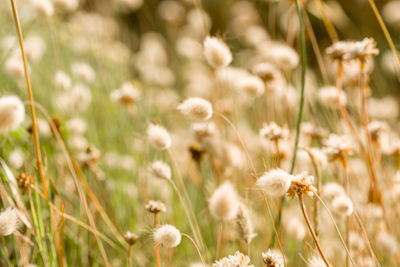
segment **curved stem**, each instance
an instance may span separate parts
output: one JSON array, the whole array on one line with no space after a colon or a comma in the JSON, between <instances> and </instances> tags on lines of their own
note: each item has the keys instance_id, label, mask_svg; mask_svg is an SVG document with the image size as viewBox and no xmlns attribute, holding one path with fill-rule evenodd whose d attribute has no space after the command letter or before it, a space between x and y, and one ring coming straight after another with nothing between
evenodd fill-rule
<instances>
[{"instance_id":1,"label":"curved stem","mask_svg":"<svg viewBox=\"0 0 400 267\"><path fill-rule=\"evenodd\" d=\"M327 266L327 267L331 267L331 266L323 252L323 251L320 245L317 237L312 227L306 211L305 208L302 195L298 195L299 203L305 220L311 234L313 238L319 252L323 260Z\"/></svg>"},{"instance_id":2,"label":"curved stem","mask_svg":"<svg viewBox=\"0 0 400 267\"><path fill-rule=\"evenodd\" d=\"M325 203L318 194L314 194L320 201L323 205L327 212L341 240L341 242L346 251L347 254L353 266L356 267L356 265L344 240L336 223L331 212Z\"/></svg>"},{"instance_id":3,"label":"curved stem","mask_svg":"<svg viewBox=\"0 0 400 267\"><path fill-rule=\"evenodd\" d=\"M194 245L199 256L203 265L203 267L206 267L206 264L204 259L197 244L195 242L190 236L184 233L182 233L182 236L184 236L188 238L193 244Z\"/></svg>"}]
</instances>

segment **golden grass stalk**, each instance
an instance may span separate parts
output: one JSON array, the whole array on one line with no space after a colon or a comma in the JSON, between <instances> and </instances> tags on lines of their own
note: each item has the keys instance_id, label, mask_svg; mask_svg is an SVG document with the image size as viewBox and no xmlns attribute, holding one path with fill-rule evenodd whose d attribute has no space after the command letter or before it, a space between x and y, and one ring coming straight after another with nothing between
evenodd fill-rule
<instances>
[{"instance_id":1,"label":"golden grass stalk","mask_svg":"<svg viewBox=\"0 0 400 267\"><path fill-rule=\"evenodd\" d=\"M34 105L34 101L30 78L28 69L28 65L23 42L23 37L19 17L15 2L15 0L10 0L15 24L16 26L19 42L22 57L23 61L25 80L26 80L27 91L29 102L30 111L31 115L32 125L33 138L38 169L43 188L44 194L47 201L48 198L47 187L43 169L40 148L40 144L37 123Z\"/></svg>"}]
</instances>

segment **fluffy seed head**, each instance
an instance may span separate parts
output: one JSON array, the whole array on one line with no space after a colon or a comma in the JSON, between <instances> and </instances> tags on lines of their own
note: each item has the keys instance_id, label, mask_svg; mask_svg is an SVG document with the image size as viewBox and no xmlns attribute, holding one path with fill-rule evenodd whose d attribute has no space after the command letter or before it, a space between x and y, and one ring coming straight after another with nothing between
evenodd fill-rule
<instances>
[{"instance_id":1,"label":"fluffy seed head","mask_svg":"<svg viewBox=\"0 0 400 267\"><path fill-rule=\"evenodd\" d=\"M7 208L7 209L0 213L0 236L7 236L15 232L19 227L21 223L17 210L13 208Z\"/></svg>"},{"instance_id":2,"label":"fluffy seed head","mask_svg":"<svg viewBox=\"0 0 400 267\"><path fill-rule=\"evenodd\" d=\"M64 72L60 70L58 70L55 75L54 78L54 82L55 86L63 90L67 90L71 88L72 84L71 77L70 79L69 75Z\"/></svg>"},{"instance_id":3,"label":"fluffy seed head","mask_svg":"<svg viewBox=\"0 0 400 267\"><path fill-rule=\"evenodd\" d=\"M352 214L354 208L353 203L350 198L345 195L343 195L336 197L332 202L332 207L334 212L339 215L342 216L348 216Z\"/></svg>"},{"instance_id":4,"label":"fluffy seed head","mask_svg":"<svg viewBox=\"0 0 400 267\"><path fill-rule=\"evenodd\" d=\"M216 68L223 67L229 65L232 60L232 55L230 50L228 46L221 40L215 37L207 37L204 41L204 54L207 61L211 66Z\"/></svg>"},{"instance_id":5,"label":"fluffy seed head","mask_svg":"<svg viewBox=\"0 0 400 267\"><path fill-rule=\"evenodd\" d=\"M162 179L170 180L171 178L171 169L169 165L162 161L159 160L152 163L149 168L149 172L157 178Z\"/></svg>"},{"instance_id":6,"label":"fluffy seed head","mask_svg":"<svg viewBox=\"0 0 400 267\"><path fill-rule=\"evenodd\" d=\"M44 16L52 16L54 13L54 8L52 2L49 0L31 0L31 2L37 13Z\"/></svg>"},{"instance_id":7,"label":"fluffy seed head","mask_svg":"<svg viewBox=\"0 0 400 267\"><path fill-rule=\"evenodd\" d=\"M257 180L256 185L262 189L268 195L272 197L277 197L285 195L285 194L289 188L291 181L292 177L293 176L288 173L287 172L280 169L274 169L267 172L266 172Z\"/></svg>"},{"instance_id":8,"label":"fluffy seed head","mask_svg":"<svg viewBox=\"0 0 400 267\"><path fill-rule=\"evenodd\" d=\"M236 217L236 223L238 230L240 238L244 240L245 242L250 243L252 239L255 235L253 227L247 208L242 202L239 206L238 211Z\"/></svg>"},{"instance_id":9,"label":"fluffy seed head","mask_svg":"<svg viewBox=\"0 0 400 267\"><path fill-rule=\"evenodd\" d=\"M182 114L194 120L207 120L211 118L213 110L212 111L212 106L210 102L204 99L197 97L192 97L194 98L189 98L185 100L182 104L180 104L177 108Z\"/></svg>"},{"instance_id":10,"label":"fluffy seed head","mask_svg":"<svg viewBox=\"0 0 400 267\"><path fill-rule=\"evenodd\" d=\"M178 246L181 241L181 234L179 230L174 226L166 224L161 226L155 230L153 236L155 241L162 246L166 247L167 248L172 248Z\"/></svg>"},{"instance_id":11,"label":"fluffy seed head","mask_svg":"<svg viewBox=\"0 0 400 267\"><path fill-rule=\"evenodd\" d=\"M209 208L212 215L216 218L222 220L229 220L234 219L238 211L239 205L239 198L235 189L233 185L229 182L225 182L225 183L219 186L213 193L209 200Z\"/></svg>"},{"instance_id":12,"label":"fluffy seed head","mask_svg":"<svg viewBox=\"0 0 400 267\"><path fill-rule=\"evenodd\" d=\"M335 198L344 194L345 194L344 189L342 186L337 183L333 182L328 182L330 183L325 184L323 188L322 196L328 200L331 201Z\"/></svg>"},{"instance_id":13,"label":"fluffy seed head","mask_svg":"<svg viewBox=\"0 0 400 267\"><path fill-rule=\"evenodd\" d=\"M159 125L154 124L150 124L147 130L147 134L150 144L155 148L161 150L168 149L171 145L171 138L167 130L161 126Z\"/></svg>"},{"instance_id":14,"label":"fluffy seed head","mask_svg":"<svg viewBox=\"0 0 400 267\"><path fill-rule=\"evenodd\" d=\"M0 133L15 129L22 123L25 117L25 109L23 104L21 100L16 96L4 96L0 98Z\"/></svg>"},{"instance_id":15,"label":"fluffy seed head","mask_svg":"<svg viewBox=\"0 0 400 267\"><path fill-rule=\"evenodd\" d=\"M283 267L284 265L284 260L280 251L268 249L268 251L262 253L263 262L266 264L266 267Z\"/></svg>"},{"instance_id":16,"label":"fluffy seed head","mask_svg":"<svg viewBox=\"0 0 400 267\"><path fill-rule=\"evenodd\" d=\"M269 122L271 123L266 123L262 126L264 127L260 129L260 135L265 138L271 140L277 140L286 138L289 136L289 132L287 128L283 128L279 126L274 122Z\"/></svg>"},{"instance_id":17,"label":"fluffy seed head","mask_svg":"<svg viewBox=\"0 0 400 267\"><path fill-rule=\"evenodd\" d=\"M25 161L25 157L21 149L17 148L10 153L10 154L8 158L10 164L16 169L18 169L22 167Z\"/></svg>"},{"instance_id":18,"label":"fluffy seed head","mask_svg":"<svg viewBox=\"0 0 400 267\"><path fill-rule=\"evenodd\" d=\"M395 237L388 233L384 231L380 231L382 232L379 232L376 238L377 248L387 255L393 255L396 253L398 246L397 242Z\"/></svg>"},{"instance_id":19,"label":"fluffy seed head","mask_svg":"<svg viewBox=\"0 0 400 267\"><path fill-rule=\"evenodd\" d=\"M302 221L299 219L295 217L294 217L287 220L285 225L285 229L289 236L293 237L294 238L299 241L304 239L306 235L306 229Z\"/></svg>"},{"instance_id":20,"label":"fluffy seed head","mask_svg":"<svg viewBox=\"0 0 400 267\"><path fill-rule=\"evenodd\" d=\"M129 105L137 101L140 97L140 91L134 86L129 82L125 82L121 87L120 89L113 90L110 95L111 100L115 102L117 102L124 105Z\"/></svg>"},{"instance_id":21,"label":"fluffy seed head","mask_svg":"<svg viewBox=\"0 0 400 267\"><path fill-rule=\"evenodd\" d=\"M260 96L264 93L265 89L265 85L263 81L258 77L254 75L245 75L236 81L236 88L240 91L245 93L249 95L250 96Z\"/></svg>"},{"instance_id":22,"label":"fluffy seed head","mask_svg":"<svg viewBox=\"0 0 400 267\"><path fill-rule=\"evenodd\" d=\"M71 69L74 76L79 79L86 83L91 83L95 80L96 76L96 74L93 68L88 64L84 62L77 62L72 64Z\"/></svg>"}]
</instances>

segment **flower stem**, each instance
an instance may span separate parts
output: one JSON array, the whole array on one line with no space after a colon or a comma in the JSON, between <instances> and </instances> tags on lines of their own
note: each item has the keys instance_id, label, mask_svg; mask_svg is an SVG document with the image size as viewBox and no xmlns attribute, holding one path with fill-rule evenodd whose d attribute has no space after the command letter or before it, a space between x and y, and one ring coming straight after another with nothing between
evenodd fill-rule
<instances>
[{"instance_id":1,"label":"flower stem","mask_svg":"<svg viewBox=\"0 0 400 267\"><path fill-rule=\"evenodd\" d=\"M299 203L305 220L311 234L313 238L319 252L323 260L327 266L327 267L331 267L331 266L323 252L323 251L320 245L317 237L312 227L308 216L305 208L302 195L298 195Z\"/></svg>"},{"instance_id":2,"label":"flower stem","mask_svg":"<svg viewBox=\"0 0 400 267\"><path fill-rule=\"evenodd\" d=\"M156 262L157 267L160 267L160 260L158 244L155 240L154 243L154 248L155 252ZM158 223L158 218L157 213L154 213L154 230L157 227Z\"/></svg>"},{"instance_id":3,"label":"flower stem","mask_svg":"<svg viewBox=\"0 0 400 267\"><path fill-rule=\"evenodd\" d=\"M20 23L18 13L15 2L15 0L10 0L14 19L17 31L20 47L23 62L25 79L26 80L27 92L29 100L30 114L31 112L32 128L33 138L34 144L37 163L38 168L43 188L44 195L46 200L48 199L47 186L44 174L42 163L40 148L40 144L37 123L34 105L34 101L29 74L28 65L27 61L24 47L23 42L23 37Z\"/></svg>"}]
</instances>

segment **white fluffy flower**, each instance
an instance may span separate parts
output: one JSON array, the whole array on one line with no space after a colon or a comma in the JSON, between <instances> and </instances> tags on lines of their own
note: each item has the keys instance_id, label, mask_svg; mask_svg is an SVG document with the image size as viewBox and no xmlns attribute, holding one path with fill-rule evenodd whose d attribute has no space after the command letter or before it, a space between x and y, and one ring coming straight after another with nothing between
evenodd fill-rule
<instances>
[{"instance_id":1,"label":"white fluffy flower","mask_svg":"<svg viewBox=\"0 0 400 267\"><path fill-rule=\"evenodd\" d=\"M161 150L166 149L168 149L171 145L171 139L170 135L167 130L163 127L159 125L154 124L150 124L147 130L147 135L150 143L153 147Z\"/></svg>"},{"instance_id":2,"label":"white fluffy flower","mask_svg":"<svg viewBox=\"0 0 400 267\"><path fill-rule=\"evenodd\" d=\"M188 117L194 120L207 120L211 118L213 110L212 111L212 106L210 102L204 99L197 97L192 97L194 98L190 98L186 99L183 103L179 105L177 109L183 114Z\"/></svg>"},{"instance_id":3,"label":"white fluffy flower","mask_svg":"<svg viewBox=\"0 0 400 267\"><path fill-rule=\"evenodd\" d=\"M71 88L72 84L71 78L64 72L60 70L58 70L55 75L54 78L54 82L55 86L63 90L67 90Z\"/></svg>"},{"instance_id":4,"label":"white fluffy flower","mask_svg":"<svg viewBox=\"0 0 400 267\"><path fill-rule=\"evenodd\" d=\"M41 59L43 55L46 50L46 44L42 37L35 35L33 35L28 37L24 40L25 52L26 56L28 60L37 61Z\"/></svg>"},{"instance_id":5,"label":"white fluffy flower","mask_svg":"<svg viewBox=\"0 0 400 267\"><path fill-rule=\"evenodd\" d=\"M348 216L352 214L354 208L353 203L350 198L345 195L341 195L333 199L332 204L333 211L339 215L344 216Z\"/></svg>"},{"instance_id":6,"label":"white fluffy flower","mask_svg":"<svg viewBox=\"0 0 400 267\"><path fill-rule=\"evenodd\" d=\"M258 76L252 75L248 74L250 75L244 75L237 80L235 85L238 90L247 94L251 96L260 96L264 93L265 89L265 85L263 81Z\"/></svg>"},{"instance_id":7,"label":"white fluffy flower","mask_svg":"<svg viewBox=\"0 0 400 267\"><path fill-rule=\"evenodd\" d=\"M120 104L129 105L133 103L139 99L141 94L140 93L140 92L134 85L129 82L124 82L120 89L113 90L110 95L110 97L112 101L120 103Z\"/></svg>"},{"instance_id":8,"label":"white fluffy flower","mask_svg":"<svg viewBox=\"0 0 400 267\"><path fill-rule=\"evenodd\" d=\"M267 195L274 197L283 196L287 191L289 189L292 177L293 176L288 173L280 169L274 169L267 172L266 172L257 180L256 185L262 189Z\"/></svg>"},{"instance_id":9,"label":"white fluffy flower","mask_svg":"<svg viewBox=\"0 0 400 267\"><path fill-rule=\"evenodd\" d=\"M262 253L263 262L269 267L269 266L274 267L283 267L284 265L284 259L280 251L268 249L268 251L264 253Z\"/></svg>"},{"instance_id":10,"label":"white fluffy flower","mask_svg":"<svg viewBox=\"0 0 400 267\"><path fill-rule=\"evenodd\" d=\"M31 2L33 6L37 13L43 16L52 16L54 13L54 8L52 2L49 0L31 0Z\"/></svg>"},{"instance_id":11,"label":"white fluffy flower","mask_svg":"<svg viewBox=\"0 0 400 267\"><path fill-rule=\"evenodd\" d=\"M24 163L25 159L23 152L18 148L16 149L14 149L10 154L8 158L10 164L16 169L18 169L22 167Z\"/></svg>"},{"instance_id":12,"label":"white fluffy flower","mask_svg":"<svg viewBox=\"0 0 400 267\"><path fill-rule=\"evenodd\" d=\"M204 54L206 59L211 66L216 68L223 67L229 65L232 60L232 55L228 46L221 40L215 37L207 37L204 41Z\"/></svg>"},{"instance_id":13,"label":"white fluffy flower","mask_svg":"<svg viewBox=\"0 0 400 267\"><path fill-rule=\"evenodd\" d=\"M209 209L211 213L215 218L223 220L229 220L234 219L238 211L239 205L240 204L238 195L233 185L229 182L225 182L216 189L211 196L209 200Z\"/></svg>"},{"instance_id":14,"label":"white fluffy flower","mask_svg":"<svg viewBox=\"0 0 400 267\"><path fill-rule=\"evenodd\" d=\"M170 166L162 161L159 160L152 163L149 168L150 173L156 177L157 178L169 180L171 179L171 171Z\"/></svg>"},{"instance_id":15,"label":"white fluffy flower","mask_svg":"<svg viewBox=\"0 0 400 267\"><path fill-rule=\"evenodd\" d=\"M7 208L7 209L0 213L0 236L5 236L9 235L13 233L17 230L21 223L20 219L19 218L18 211L14 208Z\"/></svg>"},{"instance_id":16,"label":"white fluffy flower","mask_svg":"<svg viewBox=\"0 0 400 267\"><path fill-rule=\"evenodd\" d=\"M5 72L9 75L19 78L23 77L25 72L24 71L24 67L23 62L21 57L17 55L12 55L6 60L4 64Z\"/></svg>"},{"instance_id":17,"label":"white fluffy flower","mask_svg":"<svg viewBox=\"0 0 400 267\"><path fill-rule=\"evenodd\" d=\"M93 68L88 64L84 62L77 62L73 64L72 65L71 69L74 76L83 81L87 83L93 83L96 77L96 74Z\"/></svg>"},{"instance_id":18,"label":"white fluffy flower","mask_svg":"<svg viewBox=\"0 0 400 267\"><path fill-rule=\"evenodd\" d=\"M155 230L153 236L155 241L162 246L166 247L167 248L172 248L178 246L181 241L181 234L179 230L174 226L166 224L161 226Z\"/></svg>"},{"instance_id":19,"label":"white fluffy flower","mask_svg":"<svg viewBox=\"0 0 400 267\"><path fill-rule=\"evenodd\" d=\"M0 132L3 132L17 128L23 121L25 117L25 110L24 105L21 101L17 96L4 96L0 98Z\"/></svg>"},{"instance_id":20,"label":"white fluffy flower","mask_svg":"<svg viewBox=\"0 0 400 267\"><path fill-rule=\"evenodd\" d=\"M379 250L388 255L394 255L396 252L398 248L398 245L395 237L392 235L384 231L380 232L379 232L376 237L377 248L379 248Z\"/></svg>"},{"instance_id":21,"label":"white fluffy flower","mask_svg":"<svg viewBox=\"0 0 400 267\"><path fill-rule=\"evenodd\" d=\"M333 182L329 182L323 186L322 196L326 198L327 200L331 201L335 198L344 194L345 194L344 189L342 186L337 183Z\"/></svg>"}]
</instances>

